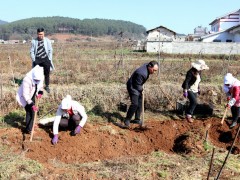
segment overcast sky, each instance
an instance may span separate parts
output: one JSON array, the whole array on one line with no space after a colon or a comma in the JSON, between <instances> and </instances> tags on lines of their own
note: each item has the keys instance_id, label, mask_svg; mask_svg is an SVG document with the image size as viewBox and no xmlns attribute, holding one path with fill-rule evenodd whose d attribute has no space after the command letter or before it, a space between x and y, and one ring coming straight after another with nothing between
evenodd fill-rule
<instances>
[{"instance_id":1,"label":"overcast sky","mask_svg":"<svg viewBox=\"0 0 240 180\"><path fill-rule=\"evenodd\" d=\"M236 10L240 9L240 0L181 0L148 0L150 1L142 0L41 0L37 1L31 0L1 0L0 7L0 20L11 22L22 19L34 17L61 16L81 19L91 19L96 18L120 20L130 21L134 23L142 25L148 29L146 30L152 29L161 25L166 27L178 33L188 34L193 33L195 27L200 26L206 27L210 30L209 24L217 17L221 16Z\"/></svg>"}]
</instances>

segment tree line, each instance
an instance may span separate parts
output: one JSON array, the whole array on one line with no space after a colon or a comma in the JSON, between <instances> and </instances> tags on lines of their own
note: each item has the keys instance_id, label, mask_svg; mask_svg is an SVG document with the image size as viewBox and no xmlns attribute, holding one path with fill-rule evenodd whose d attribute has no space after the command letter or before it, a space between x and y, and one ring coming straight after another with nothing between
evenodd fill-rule
<instances>
[{"instance_id":1,"label":"tree line","mask_svg":"<svg viewBox=\"0 0 240 180\"><path fill-rule=\"evenodd\" d=\"M127 21L120 20L102 19L83 19L83 20L72 18L55 16L53 17L35 17L27 19L20 20L5 24L0 24L0 39L8 40L14 37L19 40L23 39L28 40L33 38L36 34L36 29L42 27L45 29L45 34L64 33L69 33L87 35L95 36L112 35L117 35L122 33L120 32L125 32L129 34L141 35L145 34L146 30L145 26L140 25Z\"/></svg>"}]
</instances>

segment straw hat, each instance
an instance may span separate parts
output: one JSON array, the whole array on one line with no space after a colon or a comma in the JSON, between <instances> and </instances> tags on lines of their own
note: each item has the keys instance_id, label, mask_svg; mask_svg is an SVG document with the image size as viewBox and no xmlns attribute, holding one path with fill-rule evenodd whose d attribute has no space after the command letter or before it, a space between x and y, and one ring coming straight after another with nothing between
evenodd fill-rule
<instances>
[{"instance_id":1,"label":"straw hat","mask_svg":"<svg viewBox=\"0 0 240 180\"><path fill-rule=\"evenodd\" d=\"M194 61L196 62L191 63L192 67L198 70L199 71L204 70L208 70L209 68L206 64L204 60L200 59L198 60Z\"/></svg>"}]
</instances>

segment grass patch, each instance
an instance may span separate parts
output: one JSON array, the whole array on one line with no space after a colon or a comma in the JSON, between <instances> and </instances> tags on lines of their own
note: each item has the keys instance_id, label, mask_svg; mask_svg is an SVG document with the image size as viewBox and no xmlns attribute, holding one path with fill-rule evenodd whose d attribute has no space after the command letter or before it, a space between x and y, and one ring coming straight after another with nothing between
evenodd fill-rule
<instances>
[{"instance_id":1,"label":"grass patch","mask_svg":"<svg viewBox=\"0 0 240 180\"><path fill-rule=\"evenodd\" d=\"M22 155L17 155L9 151L9 147L1 145L0 150L0 179L30 179L34 177L43 169L42 165L38 163L39 162L33 160L27 159Z\"/></svg>"},{"instance_id":2,"label":"grass patch","mask_svg":"<svg viewBox=\"0 0 240 180\"><path fill-rule=\"evenodd\" d=\"M15 110L6 115L0 118L0 128L11 127L19 127L23 126L24 121L25 117L25 111L21 110Z\"/></svg>"},{"instance_id":3,"label":"grass patch","mask_svg":"<svg viewBox=\"0 0 240 180\"><path fill-rule=\"evenodd\" d=\"M207 141L204 141L203 144L204 150L207 151L211 151L213 149L213 145Z\"/></svg>"},{"instance_id":4,"label":"grass patch","mask_svg":"<svg viewBox=\"0 0 240 180\"><path fill-rule=\"evenodd\" d=\"M157 172L158 177L163 178L167 178L168 174L168 173L164 171L161 171Z\"/></svg>"}]
</instances>

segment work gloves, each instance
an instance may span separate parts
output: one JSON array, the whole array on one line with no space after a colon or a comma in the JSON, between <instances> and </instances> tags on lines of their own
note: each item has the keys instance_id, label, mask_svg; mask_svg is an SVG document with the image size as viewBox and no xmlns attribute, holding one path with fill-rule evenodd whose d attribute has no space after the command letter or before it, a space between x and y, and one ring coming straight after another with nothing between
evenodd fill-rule
<instances>
[{"instance_id":1,"label":"work gloves","mask_svg":"<svg viewBox=\"0 0 240 180\"><path fill-rule=\"evenodd\" d=\"M188 96L188 92L186 91L185 92L184 90L183 95L186 99Z\"/></svg>"},{"instance_id":2,"label":"work gloves","mask_svg":"<svg viewBox=\"0 0 240 180\"><path fill-rule=\"evenodd\" d=\"M38 94L37 97L37 99L40 99L42 96L42 94Z\"/></svg>"},{"instance_id":3,"label":"work gloves","mask_svg":"<svg viewBox=\"0 0 240 180\"><path fill-rule=\"evenodd\" d=\"M43 91L39 91L37 97L37 99L40 99L42 97L43 93Z\"/></svg>"},{"instance_id":4,"label":"work gloves","mask_svg":"<svg viewBox=\"0 0 240 180\"><path fill-rule=\"evenodd\" d=\"M34 105L33 104L32 109L35 113L36 112L38 111L38 107Z\"/></svg>"},{"instance_id":5,"label":"work gloves","mask_svg":"<svg viewBox=\"0 0 240 180\"><path fill-rule=\"evenodd\" d=\"M58 140L58 134L54 135L54 137L52 139L52 143L53 145L57 144Z\"/></svg>"},{"instance_id":6,"label":"work gloves","mask_svg":"<svg viewBox=\"0 0 240 180\"><path fill-rule=\"evenodd\" d=\"M236 99L235 98L231 98L226 106L226 108L230 109L236 102Z\"/></svg>"},{"instance_id":7,"label":"work gloves","mask_svg":"<svg viewBox=\"0 0 240 180\"><path fill-rule=\"evenodd\" d=\"M38 107L36 106L35 105L32 101L29 105L30 105L31 109L35 112L39 111L38 110Z\"/></svg>"},{"instance_id":8,"label":"work gloves","mask_svg":"<svg viewBox=\"0 0 240 180\"><path fill-rule=\"evenodd\" d=\"M75 134L79 134L82 127L79 125L75 128Z\"/></svg>"},{"instance_id":9,"label":"work gloves","mask_svg":"<svg viewBox=\"0 0 240 180\"><path fill-rule=\"evenodd\" d=\"M75 136L75 135L80 133L82 127L79 125L74 129L76 130L72 131L71 132L71 136Z\"/></svg>"}]
</instances>

